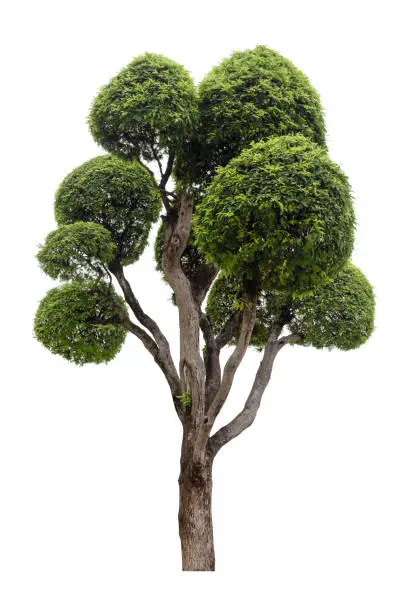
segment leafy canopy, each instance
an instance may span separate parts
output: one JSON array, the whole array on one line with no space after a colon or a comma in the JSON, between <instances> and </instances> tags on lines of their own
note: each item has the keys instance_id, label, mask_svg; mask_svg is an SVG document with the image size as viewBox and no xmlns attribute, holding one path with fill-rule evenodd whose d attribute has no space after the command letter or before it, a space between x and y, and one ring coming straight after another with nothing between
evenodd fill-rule
<instances>
[{"instance_id":1,"label":"leafy canopy","mask_svg":"<svg viewBox=\"0 0 408 612\"><path fill-rule=\"evenodd\" d=\"M325 150L301 135L275 137L256 143L245 149L224 168L219 168L214 179L207 188L194 216L194 229L199 250L211 261L215 262L221 269L238 277L259 278L263 288L302 293L329 279L345 264L352 251L354 234L354 215L348 180L339 167L328 158Z\"/></svg>"},{"instance_id":2,"label":"leafy canopy","mask_svg":"<svg viewBox=\"0 0 408 612\"><path fill-rule=\"evenodd\" d=\"M235 52L210 71L198 87L199 107L199 125L196 133L184 146L177 159L176 174L181 183L206 183L214 174L217 167L225 165L251 143L273 136L299 133L325 147L324 118L319 96L305 75L288 60L275 51L264 46L258 46L250 50Z\"/></svg>"},{"instance_id":3,"label":"leafy canopy","mask_svg":"<svg viewBox=\"0 0 408 612\"><path fill-rule=\"evenodd\" d=\"M364 274L349 262L354 240L354 212L347 177L328 156L325 143L324 118L319 96L303 73L275 51L261 45L254 49L234 53L211 70L196 89L188 72L181 65L161 55L147 53L136 58L97 93L88 118L91 134L110 154L97 157L76 168L63 180L56 193L55 214L59 227L48 235L37 256L42 268L50 277L73 281L49 291L40 304L35 319L35 335L50 350L77 364L108 362L121 349L125 336L126 305L102 278L114 262L126 265L136 262L146 246L151 225L158 220L162 196L170 215L177 214L183 189L195 196L192 233L181 259L182 269L193 285L205 277L205 262L212 262L222 269L209 294L207 308L215 333L219 333L233 314L244 310L244 286L256 290L257 320L250 344L258 348L265 346L274 324L282 325L301 337L301 344L346 350L360 346L372 333L374 321L374 293ZM155 246L156 268L163 272L164 224L159 225ZM160 164L160 186L140 159ZM175 194L165 191L171 167L176 184ZM160 162L166 154L168 165L164 172ZM230 342L237 342L238 327Z\"/></svg>"},{"instance_id":4,"label":"leafy canopy","mask_svg":"<svg viewBox=\"0 0 408 612\"><path fill-rule=\"evenodd\" d=\"M98 223L108 230L116 247L115 257L125 265L135 262L140 256L146 246L151 225L158 219L161 205L160 196L149 173L137 162L126 161L112 155L105 155L91 159L70 173L63 181L57 190L55 204L55 214L58 224L69 224L81 221Z\"/></svg>"},{"instance_id":5,"label":"leafy canopy","mask_svg":"<svg viewBox=\"0 0 408 612\"><path fill-rule=\"evenodd\" d=\"M143 157L148 161L153 159L152 146L160 155L179 146L194 131L197 121L197 96L194 84L188 72L184 67L161 55L147 53L135 59L100 90L93 103L89 116L89 126L94 139L108 151L124 157Z\"/></svg>"},{"instance_id":6,"label":"leafy canopy","mask_svg":"<svg viewBox=\"0 0 408 612\"><path fill-rule=\"evenodd\" d=\"M75 281L58 286L50 290L41 301L35 317L34 330L37 339L47 348L51 351L78 365L107 362L114 358L121 348L125 338L126 330L121 323L123 319L127 317L127 311L123 300L114 291L112 287L103 282L96 283L92 281Z\"/></svg>"},{"instance_id":7,"label":"leafy canopy","mask_svg":"<svg viewBox=\"0 0 408 612\"><path fill-rule=\"evenodd\" d=\"M69 225L61 225L58 229L51 232L47 237L37 256L43 271L54 279L67 280L84 278L97 278L106 274L106 266L113 260L116 250L109 231L102 226L96 223L80 221Z\"/></svg>"}]
</instances>

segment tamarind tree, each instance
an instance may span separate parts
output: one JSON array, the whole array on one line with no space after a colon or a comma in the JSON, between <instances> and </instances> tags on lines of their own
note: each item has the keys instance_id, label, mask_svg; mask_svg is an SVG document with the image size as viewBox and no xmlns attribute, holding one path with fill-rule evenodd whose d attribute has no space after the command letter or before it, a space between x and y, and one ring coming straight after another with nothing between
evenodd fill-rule
<instances>
[{"instance_id":1,"label":"tamarind tree","mask_svg":"<svg viewBox=\"0 0 408 612\"><path fill-rule=\"evenodd\" d=\"M278 353L288 344L347 350L357 348L369 338L374 326L374 291L363 273L350 262L354 239L355 219L348 178L330 158L325 143L324 119L319 96L303 73L285 58L263 45L233 54L210 71L197 88L184 67L156 53L137 57L96 94L89 115L89 128L94 138L107 152L74 169L61 183L55 196L55 215L58 227L47 236L37 256L45 273L64 282L49 291L41 301L34 321L35 336L51 351L76 364L108 362L118 353L128 332L137 338L154 359L168 383L174 408L183 430L179 484L179 526L183 570L213 570L215 565L211 509L212 467L216 453L253 423ZM175 365L169 344L158 323L146 313L125 276L125 267L136 263L145 248L152 225L158 222L155 250L156 266L169 286L179 314L179 365ZM247 401L228 424L217 429L215 422L229 395L239 365L250 346L263 353ZM225 346L233 347L222 369L220 354Z\"/></svg>"}]
</instances>

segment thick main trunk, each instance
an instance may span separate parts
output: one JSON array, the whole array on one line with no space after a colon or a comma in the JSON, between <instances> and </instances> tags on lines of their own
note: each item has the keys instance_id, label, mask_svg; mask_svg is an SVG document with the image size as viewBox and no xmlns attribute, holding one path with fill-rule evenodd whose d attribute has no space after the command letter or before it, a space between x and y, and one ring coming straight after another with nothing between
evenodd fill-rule
<instances>
[{"instance_id":1,"label":"thick main trunk","mask_svg":"<svg viewBox=\"0 0 408 612\"><path fill-rule=\"evenodd\" d=\"M207 456L204 462L196 463L184 460L182 456L179 483L179 531L182 553L182 570L187 571L214 571L215 565L211 504L212 484L212 459Z\"/></svg>"}]
</instances>

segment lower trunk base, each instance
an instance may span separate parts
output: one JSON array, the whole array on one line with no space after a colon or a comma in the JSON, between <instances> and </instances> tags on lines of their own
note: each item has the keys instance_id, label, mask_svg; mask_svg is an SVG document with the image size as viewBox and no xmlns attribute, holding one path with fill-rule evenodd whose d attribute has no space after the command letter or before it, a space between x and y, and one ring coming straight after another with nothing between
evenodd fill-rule
<instances>
[{"instance_id":1,"label":"lower trunk base","mask_svg":"<svg viewBox=\"0 0 408 612\"><path fill-rule=\"evenodd\" d=\"M179 531L182 553L182 571L215 571L215 562L211 505L212 481L212 462L208 461L205 465L199 464L188 464L182 467L179 480L180 499L179 514Z\"/></svg>"}]
</instances>

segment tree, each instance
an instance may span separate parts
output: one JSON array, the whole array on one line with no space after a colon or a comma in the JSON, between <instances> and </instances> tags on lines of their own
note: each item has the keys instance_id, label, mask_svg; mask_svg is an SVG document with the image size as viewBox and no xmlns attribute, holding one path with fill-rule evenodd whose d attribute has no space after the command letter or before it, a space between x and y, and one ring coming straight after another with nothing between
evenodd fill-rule
<instances>
[{"instance_id":1,"label":"tree","mask_svg":"<svg viewBox=\"0 0 408 612\"><path fill-rule=\"evenodd\" d=\"M55 212L58 228L49 234L37 256L44 272L66 283L50 290L40 303L35 319L35 335L48 349L77 364L108 362L119 352L128 331L139 339L163 372L183 431L179 484L179 525L183 570L213 570L215 565L211 510L212 466L218 451L253 423L278 353L288 344L347 350L356 348L368 339L374 326L374 293L363 273L350 262L354 239L355 219L349 183L343 171L330 159L325 142L324 119L319 97L305 76L292 63L264 45L253 49L234 53L210 71L197 88L184 67L160 55L148 53L135 59L97 93L88 117L92 137L109 152L85 163L65 177L56 193ZM173 292L173 301L179 312L180 362L175 366L169 344L157 323L143 309L125 275L124 268L136 262L146 246L152 224L160 220L155 245L156 266ZM251 390L243 407L231 422L217 430L214 424L229 394L238 368L250 346L263 353ZM225 346L233 347L223 369L219 356Z\"/></svg>"}]
</instances>

